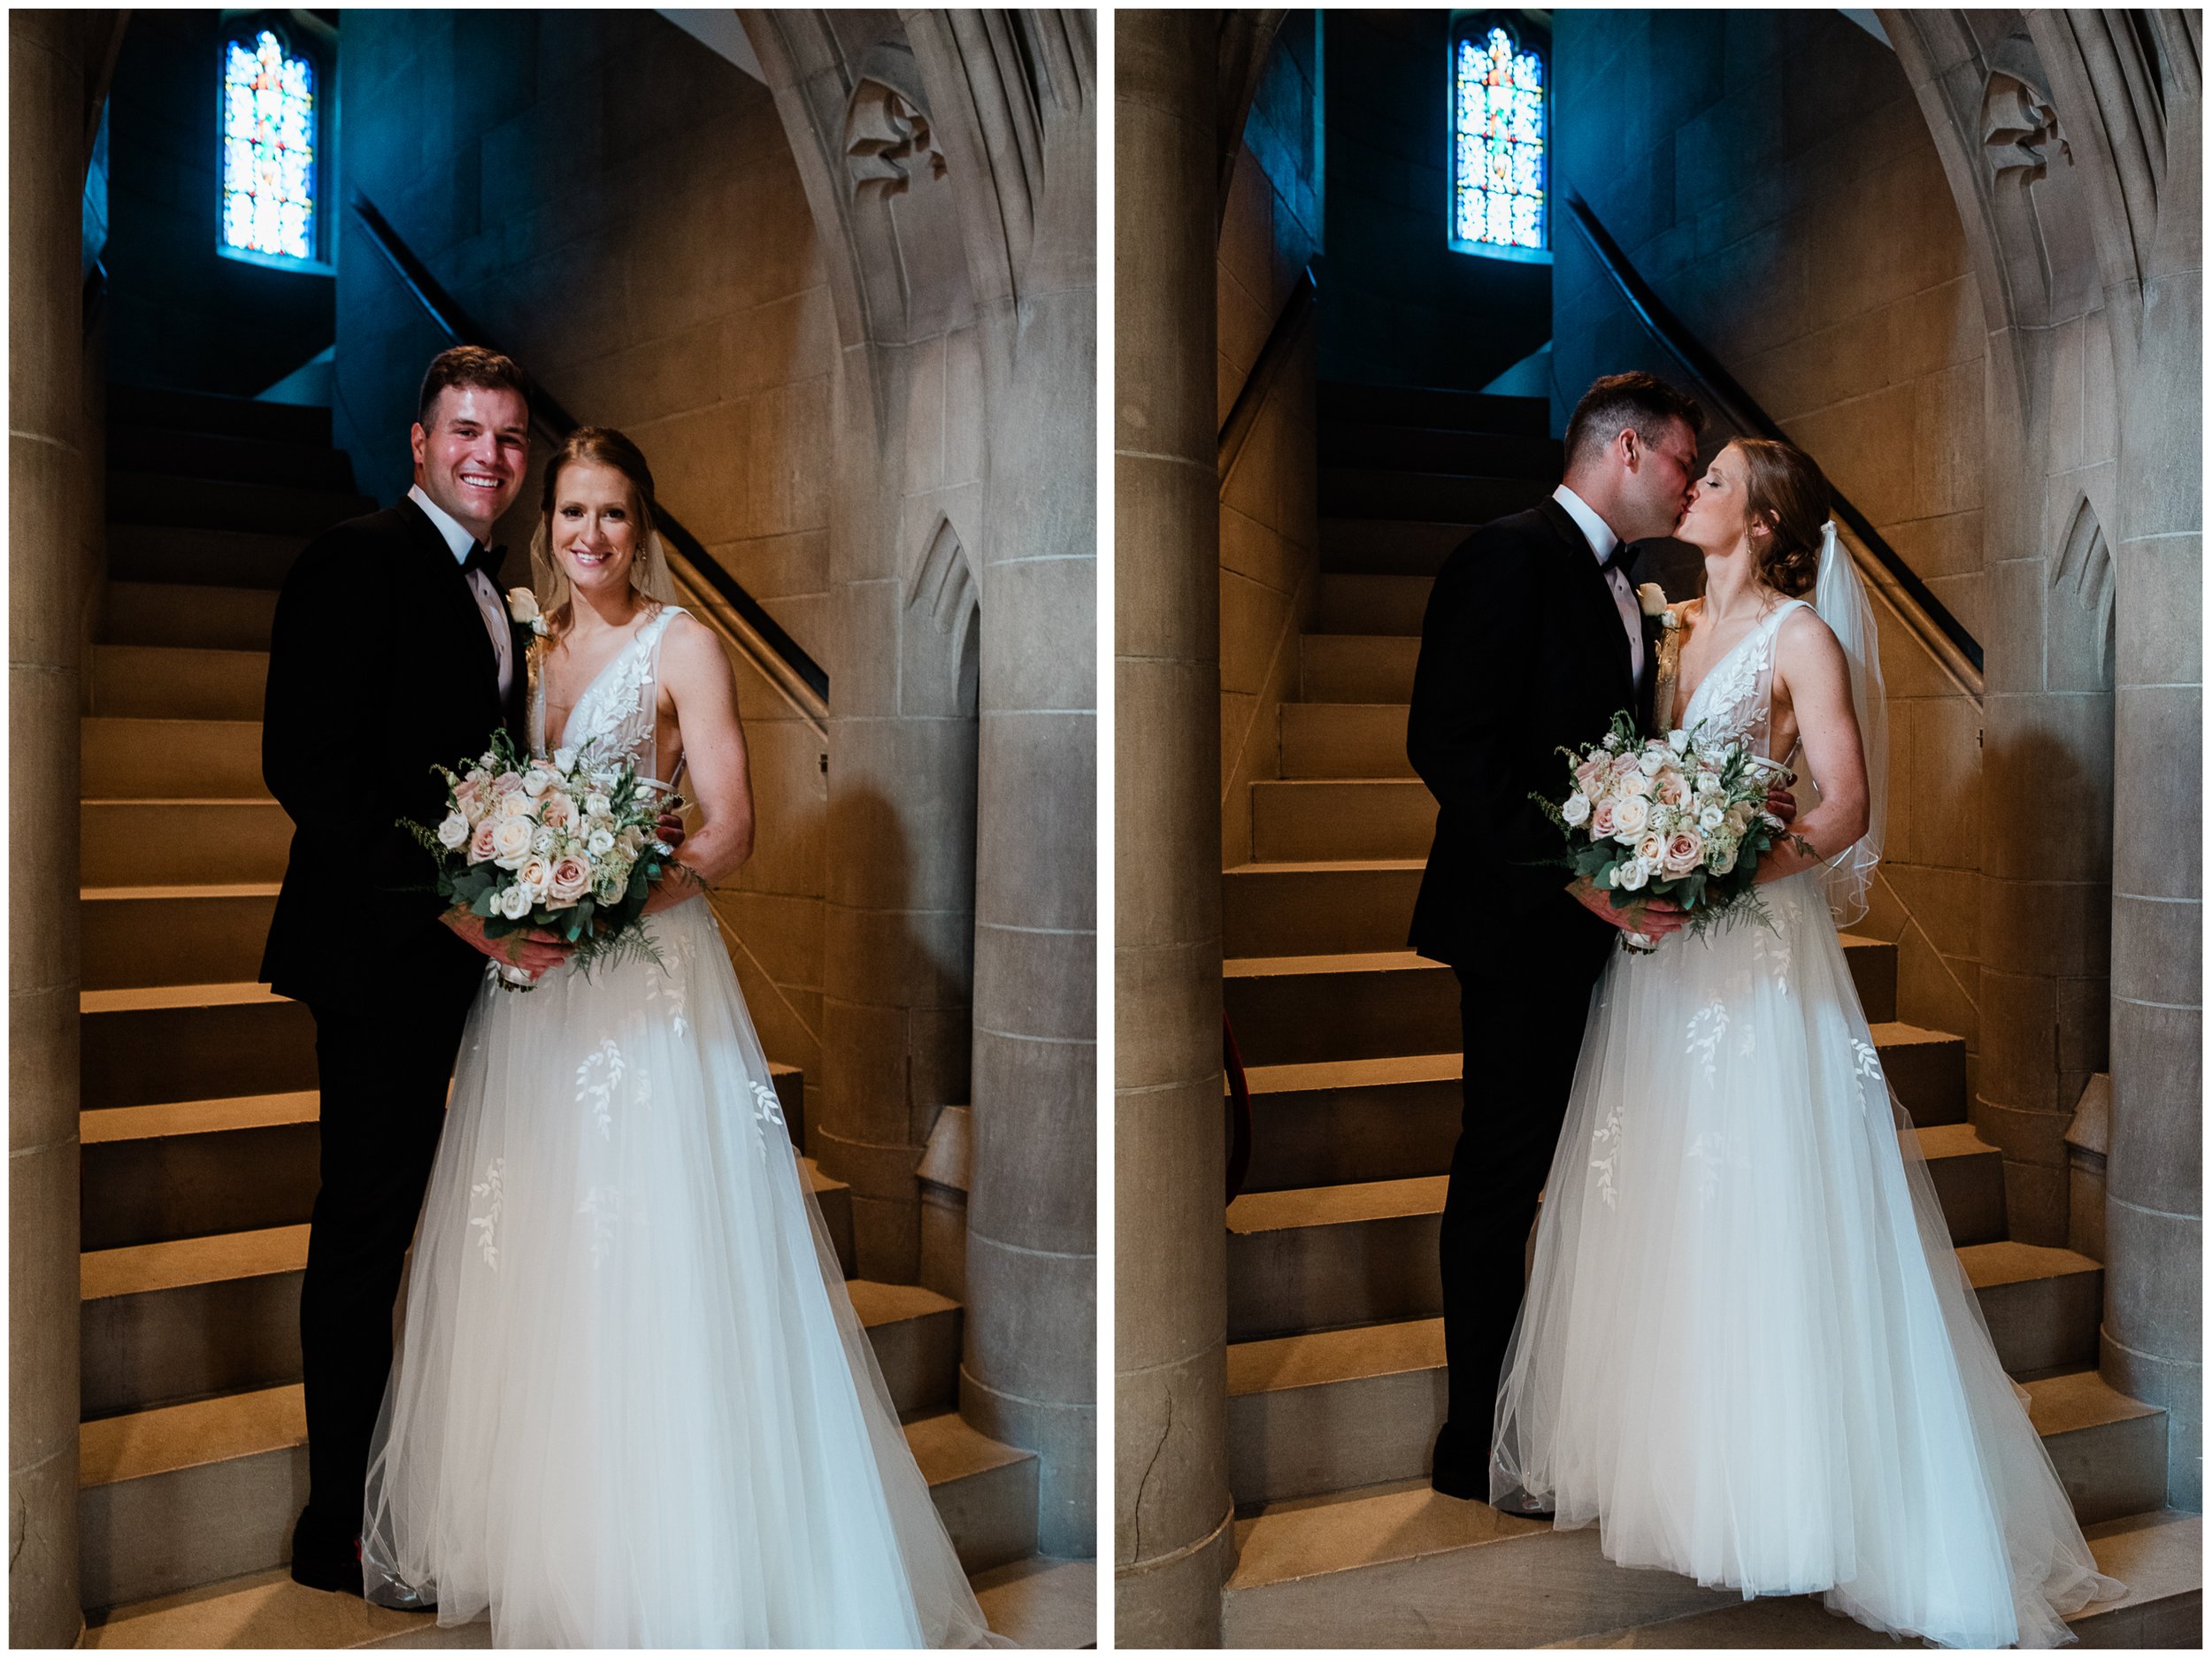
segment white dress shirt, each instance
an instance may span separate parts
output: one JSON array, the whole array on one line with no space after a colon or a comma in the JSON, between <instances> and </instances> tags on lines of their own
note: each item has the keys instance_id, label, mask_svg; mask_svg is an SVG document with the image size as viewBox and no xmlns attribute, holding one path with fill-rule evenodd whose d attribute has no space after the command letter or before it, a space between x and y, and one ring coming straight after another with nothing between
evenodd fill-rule
<instances>
[{"instance_id":1,"label":"white dress shirt","mask_svg":"<svg viewBox=\"0 0 2212 1658\"><path fill-rule=\"evenodd\" d=\"M1604 572L1630 642L1633 680L1640 687L1645 667L1644 632L1640 607L1624 570L1617 564ZM1619 543L1619 539L1600 516L1563 483L1555 488L1552 497L1563 508L1585 534L1597 560L1602 564Z\"/></svg>"},{"instance_id":2,"label":"white dress shirt","mask_svg":"<svg viewBox=\"0 0 2212 1658\"><path fill-rule=\"evenodd\" d=\"M514 675L511 622L508 612L488 574L480 568L468 572L468 580L492 639L497 664L500 695L503 703L511 693ZM471 532L436 504L419 485L411 486L407 497L419 506L442 536L458 564L465 562L476 539Z\"/></svg>"}]
</instances>

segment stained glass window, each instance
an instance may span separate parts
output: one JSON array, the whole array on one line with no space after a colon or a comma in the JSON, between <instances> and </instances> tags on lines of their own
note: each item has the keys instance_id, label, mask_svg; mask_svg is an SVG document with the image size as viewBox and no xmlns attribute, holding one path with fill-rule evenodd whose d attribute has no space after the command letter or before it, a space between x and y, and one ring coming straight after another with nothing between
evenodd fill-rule
<instances>
[{"instance_id":1,"label":"stained glass window","mask_svg":"<svg viewBox=\"0 0 2212 1658\"><path fill-rule=\"evenodd\" d=\"M1540 50L1522 47L1504 25L1490 23L1456 36L1453 44L1454 157L1452 172L1451 241L1469 251L1498 253L1511 257L1542 257L1548 246L1546 65Z\"/></svg>"},{"instance_id":2,"label":"stained glass window","mask_svg":"<svg viewBox=\"0 0 2212 1658\"><path fill-rule=\"evenodd\" d=\"M250 257L311 262L316 258L317 96L315 67L306 57L290 52L273 29L227 42L222 60L222 150L219 237L223 247Z\"/></svg>"}]
</instances>

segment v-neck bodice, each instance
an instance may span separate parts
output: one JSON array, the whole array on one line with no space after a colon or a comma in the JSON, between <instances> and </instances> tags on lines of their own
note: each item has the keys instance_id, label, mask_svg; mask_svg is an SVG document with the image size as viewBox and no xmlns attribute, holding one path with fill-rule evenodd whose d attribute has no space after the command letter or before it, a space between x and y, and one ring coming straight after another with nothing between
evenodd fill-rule
<instances>
[{"instance_id":1,"label":"v-neck bodice","mask_svg":"<svg viewBox=\"0 0 2212 1658\"><path fill-rule=\"evenodd\" d=\"M592 745L595 758L603 762L631 761L641 779L670 782L682 765L680 753L670 766L670 779L657 777L657 666L660 643L673 618L687 613L679 606L666 605L640 626L586 687L569 713L561 738L561 748L576 750ZM534 754L549 754L546 688L541 653L533 664L528 736Z\"/></svg>"},{"instance_id":2,"label":"v-neck bodice","mask_svg":"<svg viewBox=\"0 0 2212 1658\"><path fill-rule=\"evenodd\" d=\"M1686 704L1679 726L1694 729L1702 722L1707 738L1748 742L1755 756L1770 758L1773 642L1785 618L1807 602L1792 598L1755 625L1709 670ZM1675 687L1664 687L1670 711Z\"/></svg>"}]
</instances>

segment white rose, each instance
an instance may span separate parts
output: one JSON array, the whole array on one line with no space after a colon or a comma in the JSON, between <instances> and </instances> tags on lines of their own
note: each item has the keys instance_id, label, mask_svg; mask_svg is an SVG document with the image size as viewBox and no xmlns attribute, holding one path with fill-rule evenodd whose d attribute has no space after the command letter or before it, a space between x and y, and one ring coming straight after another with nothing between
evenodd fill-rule
<instances>
[{"instance_id":1,"label":"white rose","mask_svg":"<svg viewBox=\"0 0 2212 1658\"><path fill-rule=\"evenodd\" d=\"M572 747L565 747L556 751L553 759L554 769L565 777L573 771L578 751Z\"/></svg>"},{"instance_id":2,"label":"white rose","mask_svg":"<svg viewBox=\"0 0 2212 1658\"><path fill-rule=\"evenodd\" d=\"M517 587L509 590L506 600L510 615L515 622L528 627L540 621L541 613L534 592L529 587Z\"/></svg>"},{"instance_id":3,"label":"white rose","mask_svg":"<svg viewBox=\"0 0 2212 1658\"><path fill-rule=\"evenodd\" d=\"M542 894L549 881L551 864L545 856L534 851L518 867L516 872L518 882Z\"/></svg>"},{"instance_id":4,"label":"white rose","mask_svg":"<svg viewBox=\"0 0 2212 1658\"><path fill-rule=\"evenodd\" d=\"M1645 799L1631 794L1615 803L1613 817L1615 837L1624 844L1632 844L1646 830L1648 821L1648 808Z\"/></svg>"},{"instance_id":5,"label":"white rose","mask_svg":"<svg viewBox=\"0 0 2212 1658\"><path fill-rule=\"evenodd\" d=\"M1717 804L1706 804L1698 812L1697 824L1700 830L1708 834L1720 827L1727 814Z\"/></svg>"},{"instance_id":6,"label":"white rose","mask_svg":"<svg viewBox=\"0 0 2212 1658\"><path fill-rule=\"evenodd\" d=\"M1655 744L1646 747L1638 761L1639 768L1647 778L1655 775L1666 762L1667 755L1663 745Z\"/></svg>"},{"instance_id":7,"label":"white rose","mask_svg":"<svg viewBox=\"0 0 2212 1658\"><path fill-rule=\"evenodd\" d=\"M600 819L611 818L612 811L611 802L608 795L602 792L594 791L587 795L584 805L584 811L588 817Z\"/></svg>"},{"instance_id":8,"label":"white rose","mask_svg":"<svg viewBox=\"0 0 2212 1658\"><path fill-rule=\"evenodd\" d=\"M595 860L601 858L612 850L616 843L614 835L604 828L594 831L585 843L585 849L588 856ZM1587 802L1583 803L1584 816L1587 814ZM1570 822L1580 821L1570 816Z\"/></svg>"},{"instance_id":9,"label":"white rose","mask_svg":"<svg viewBox=\"0 0 2212 1658\"><path fill-rule=\"evenodd\" d=\"M1616 873L1616 885L1621 889L1630 891L1640 890L1647 882L1650 872L1649 866L1640 857L1628 861L1618 868Z\"/></svg>"},{"instance_id":10,"label":"white rose","mask_svg":"<svg viewBox=\"0 0 2212 1658\"><path fill-rule=\"evenodd\" d=\"M520 920L528 914L533 905L533 894L523 886L518 885L508 887L501 893L496 902L501 914L510 920Z\"/></svg>"},{"instance_id":11,"label":"white rose","mask_svg":"<svg viewBox=\"0 0 2212 1658\"><path fill-rule=\"evenodd\" d=\"M1640 612L1647 617L1663 616L1667 608L1667 601L1663 589L1656 583L1646 583L1638 587L1636 593Z\"/></svg>"},{"instance_id":12,"label":"white rose","mask_svg":"<svg viewBox=\"0 0 2212 1658\"><path fill-rule=\"evenodd\" d=\"M448 815L440 824L437 830L437 837L442 845L449 849L457 849L469 840L471 830L467 817L463 812L456 811Z\"/></svg>"},{"instance_id":13,"label":"white rose","mask_svg":"<svg viewBox=\"0 0 2212 1658\"><path fill-rule=\"evenodd\" d=\"M534 827L526 817L503 817L497 821L493 833L494 860L502 869L515 870L530 853Z\"/></svg>"},{"instance_id":14,"label":"white rose","mask_svg":"<svg viewBox=\"0 0 2212 1658\"><path fill-rule=\"evenodd\" d=\"M1667 743L1675 755L1679 756L1687 752L1691 741L1690 733L1686 729L1678 729L1670 733L1667 738Z\"/></svg>"},{"instance_id":15,"label":"white rose","mask_svg":"<svg viewBox=\"0 0 2212 1658\"><path fill-rule=\"evenodd\" d=\"M528 795L517 790L498 797L497 814L502 819L527 817L532 810L532 803Z\"/></svg>"},{"instance_id":16,"label":"white rose","mask_svg":"<svg viewBox=\"0 0 2212 1658\"><path fill-rule=\"evenodd\" d=\"M1636 848L1638 860L1655 870L1663 862L1665 854L1666 838L1658 833L1647 833L1639 840Z\"/></svg>"},{"instance_id":17,"label":"white rose","mask_svg":"<svg viewBox=\"0 0 2212 1658\"><path fill-rule=\"evenodd\" d=\"M1655 787L1654 779L1640 770L1630 773L1619 785L1622 794L1648 800L1654 793Z\"/></svg>"}]
</instances>

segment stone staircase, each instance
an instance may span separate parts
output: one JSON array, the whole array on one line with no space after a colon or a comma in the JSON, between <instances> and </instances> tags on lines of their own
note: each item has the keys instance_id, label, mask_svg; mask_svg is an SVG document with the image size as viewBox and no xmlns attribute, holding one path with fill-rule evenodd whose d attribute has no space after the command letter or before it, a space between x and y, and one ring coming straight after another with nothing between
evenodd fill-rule
<instances>
[{"instance_id":1,"label":"stone staircase","mask_svg":"<svg viewBox=\"0 0 2212 1658\"><path fill-rule=\"evenodd\" d=\"M294 1585L282 1568L307 1483L296 1306L317 1173L317 1101L312 1019L255 980L291 830L259 778L260 717L275 595L292 558L314 532L376 504L354 492L349 459L331 445L328 410L115 387L110 397L109 591L83 720L81 1564L89 1646L486 1645L486 1625L455 1631ZM995 1627L1026 1644L1068 1646L1092 1639L1093 1566L1036 1556L1037 1459L976 1433L956 1411L963 1309L928 1289L849 1278L849 1286L939 1508ZM850 1191L803 1160L849 1276L852 1263ZM774 1079L796 1138L803 1133L803 1078L780 1065Z\"/></svg>"},{"instance_id":2,"label":"stone staircase","mask_svg":"<svg viewBox=\"0 0 2212 1658\"><path fill-rule=\"evenodd\" d=\"M1426 1459L1446 1402L1436 1238L1460 1109L1456 983L1449 971L1403 948L1434 810L1404 756L1405 724L1423 610L1433 572L1475 523L1540 500L1560 472L1542 401L1384 388L1323 386L1320 403L1321 595L1294 701L1280 707L1281 778L1252 784L1255 861L1225 871L1225 1000L1249 1072L1254 1144L1246 1191L1228 1206L1228 1468L1237 1506L1237 1565L1224 1591L1224 1639L1232 1646L1824 1646L1888 1644L1805 1597L1747 1603L1665 1573L1617 1570L1601 1556L1595 1530L1563 1532L1429 1491ZM2087 1645L2199 1645L2201 1520L2165 1508L2165 1414L2107 1387L2096 1372L2102 1269L2085 1255L2008 1240L2000 1155L1968 1123L1962 1040L1897 1020L1895 947L1847 937L1847 954L1886 1068L1911 1115L1959 1251L2007 1368L2030 1388L2032 1411L2105 1569L2131 1584L2129 1600L2077 1621Z\"/></svg>"}]
</instances>

